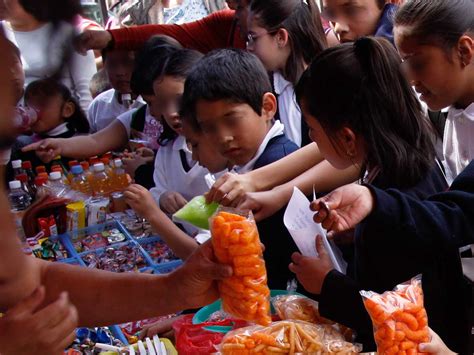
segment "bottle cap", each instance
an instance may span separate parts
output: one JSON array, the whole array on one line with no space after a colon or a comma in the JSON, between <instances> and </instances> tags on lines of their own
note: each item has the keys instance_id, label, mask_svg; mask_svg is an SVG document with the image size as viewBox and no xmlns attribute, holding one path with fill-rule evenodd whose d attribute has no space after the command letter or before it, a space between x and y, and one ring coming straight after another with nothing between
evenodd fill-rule
<instances>
[{"instance_id":1,"label":"bottle cap","mask_svg":"<svg viewBox=\"0 0 474 355\"><path fill-rule=\"evenodd\" d=\"M47 172L42 172L38 174L38 177L45 177L47 180L49 176Z\"/></svg>"},{"instance_id":2,"label":"bottle cap","mask_svg":"<svg viewBox=\"0 0 474 355\"><path fill-rule=\"evenodd\" d=\"M46 179L48 178L43 176L39 176L35 178L35 184L37 187L42 186L46 184L48 179Z\"/></svg>"},{"instance_id":3,"label":"bottle cap","mask_svg":"<svg viewBox=\"0 0 474 355\"><path fill-rule=\"evenodd\" d=\"M29 161L24 161L22 164L22 168L25 169L32 169L32 163Z\"/></svg>"},{"instance_id":4,"label":"bottle cap","mask_svg":"<svg viewBox=\"0 0 474 355\"><path fill-rule=\"evenodd\" d=\"M12 165L13 169L16 169L21 168L22 164L22 160L14 160L13 162L12 160Z\"/></svg>"},{"instance_id":5,"label":"bottle cap","mask_svg":"<svg viewBox=\"0 0 474 355\"><path fill-rule=\"evenodd\" d=\"M105 167L103 163L96 163L98 164L94 164L94 171L99 172L104 171L105 169Z\"/></svg>"},{"instance_id":6,"label":"bottle cap","mask_svg":"<svg viewBox=\"0 0 474 355\"><path fill-rule=\"evenodd\" d=\"M61 179L62 175L61 172L53 171L55 172L50 173L50 176L49 176L51 180L57 180Z\"/></svg>"},{"instance_id":7,"label":"bottle cap","mask_svg":"<svg viewBox=\"0 0 474 355\"><path fill-rule=\"evenodd\" d=\"M51 169L52 172L58 172L62 173L62 168L59 166L53 166Z\"/></svg>"},{"instance_id":8,"label":"bottle cap","mask_svg":"<svg viewBox=\"0 0 474 355\"><path fill-rule=\"evenodd\" d=\"M74 166L79 165L79 162L76 160L71 160L73 161L69 161L68 164L68 165L70 169Z\"/></svg>"},{"instance_id":9,"label":"bottle cap","mask_svg":"<svg viewBox=\"0 0 474 355\"><path fill-rule=\"evenodd\" d=\"M21 188L21 182L17 180L13 180L15 181L10 181L9 184L10 189L17 189Z\"/></svg>"},{"instance_id":10,"label":"bottle cap","mask_svg":"<svg viewBox=\"0 0 474 355\"><path fill-rule=\"evenodd\" d=\"M123 163L121 159L118 159L114 160L114 163L115 167L119 168L123 166Z\"/></svg>"},{"instance_id":11,"label":"bottle cap","mask_svg":"<svg viewBox=\"0 0 474 355\"><path fill-rule=\"evenodd\" d=\"M74 165L76 166L72 166L71 170L72 174L77 175L82 173L83 171L83 169L81 165Z\"/></svg>"},{"instance_id":12,"label":"bottle cap","mask_svg":"<svg viewBox=\"0 0 474 355\"><path fill-rule=\"evenodd\" d=\"M82 166L83 170L88 170L90 166L88 162L87 161L83 161L79 164Z\"/></svg>"},{"instance_id":13,"label":"bottle cap","mask_svg":"<svg viewBox=\"0 0 474 355\"><path fill-rule=\"evenodd\" d=\"M101 162L105 165L109 165L110 161L111 160L107 157L103 157L101 160Z\"/></svg>"},{"instance_id":14,"label":"bottle cap","mask_svg":"<svg viewBox=\"0 0 474 355\"><path fill-rule=\"evenodd\" d=\"M44 166L38 166L37 168L36 166L36 170L35 168L37 174L44 173L46 172L46 167Z\"/></svg>"},{"instance_id":15,"label":"bottle cap","mask_svg":"<svg viewBox=\"0 0 474 355\"><path fill-rule=\"evenodd\" d=\"M22 183L26 183L28 181L28 177L27 174L26 174L22 173L24 174L19 174L16 176L16 180L18 180L22 182Z\"/></svg>"}]
</instances>

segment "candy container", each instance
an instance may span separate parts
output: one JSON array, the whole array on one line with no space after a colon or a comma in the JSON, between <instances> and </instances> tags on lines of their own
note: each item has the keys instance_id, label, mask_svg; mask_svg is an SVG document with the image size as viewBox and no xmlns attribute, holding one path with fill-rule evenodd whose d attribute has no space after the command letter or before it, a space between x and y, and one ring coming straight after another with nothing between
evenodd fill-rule
<instances>
[{"instance_id":1,"label":"candy container","mask_svg":"<svg viewBox=\"0 0 474 355\"><path fill-rule=\"evenodd\" d=\"M114 337L108 328L100 327L102 328L80 328L76 329L76 338L72 344L66 349L64 354L73 355L90 355L101 354L104 353L94 347L96 343L111 345L118 347L123 347L124 345L122 342Z\"/></svg>"},{"instance_id":2,"label":"candy container","mask_svg":"<svg viewBox=\"0 0 474 355\"><path fill-rule=\"evenodd\" d=\"M141 268L146 267L146 263L138 247L133 245L128 244L117 247L108 247L101 251L94 253L89 253L82 256L83 261L85 262L88 268L95 268L119 273L122 272L134 272Z\"/></svg>"},{"instance_id":3,"label":"candy container","mask_svg":"<svg viewBox=\"0 0 474 355\"><path fill-rule=\"evenodd\" d=\"M117 229L115 228L108 230L104 230L103 232L92 234L80 239L76 238L73 244L76 251L80 253L80 252L102 248L114 244L124 242L126 239L125 235Z\"/></svg>"},{"instance_id":4,"label":"candy container","mask_svg":"<svg viewBox=\"0 0 474 355\"><path fill-rule=\"evenodd\" d=\"M222 301L223 310L237 318L263 325L271 324L269 297L270 291L267 285L267 276L262 247L260 241L256 224L251 215L246 217L235 213L231 213L224 210L218 210L211 220L211 226L212 242L215 254L219 262L233 267L233 276L219 282L218 286Z\"/></svg>"},{"instance_id":5,"label":"candy container","mask_svg":"<svg viewBox=\"0 0 474 355\"><path fill-rule=\"evenodd\" d=\"M371 291L361 291L365 306L372 320L374 331L374 337L377 344L378 354L383 355L396 354L403 353L408 355L413 354L418 354L418 344L429 341L429 333L427 315L424 305L423 298L423 292L421 286L421 277L415 277L409 282L399 285L392 291L388 291L381 295Z\"/></svg>"},{"instance_id":6,"label":"candy container","mask_svg":"<svg viewBox=\"0 0 474 355\"><path fill-rule=\"evenodd\" d=\"M162 241L155 241L148 243L142 244L143 249L149 254L155 264L158 264L172 261L178 259L173 253L169 247Z\"/></svg>"},{"instance_id":7,"label":"candy container","mask_svg":"<svg viewBox=\"0 0 474 355\"><path fill-rule=\"evenodd\" d=\"M28 238L27 242L31 249L34 256L41 259L51 261L55 261L65 259L67 258L67 253L63 246L60 244L59 240L55 240L48 238L37 239L33 238Z\"/></svg>"}]
</instances>

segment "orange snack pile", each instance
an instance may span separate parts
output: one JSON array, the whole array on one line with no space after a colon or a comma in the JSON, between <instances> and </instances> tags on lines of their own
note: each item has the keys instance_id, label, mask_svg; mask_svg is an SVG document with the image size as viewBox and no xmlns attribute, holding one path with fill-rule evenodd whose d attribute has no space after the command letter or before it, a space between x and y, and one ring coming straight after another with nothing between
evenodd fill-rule
<instances>
[{"instance_id":1,"label":"orange snack pile","mask_svg":"<svg viewBox=\"0 0 474 355\"><path fill-rule=\"evenodd\" d=\"M415 278L408 283L397 286L394 291L390 291L380 295L373 292L362 291L361 293L364 298L364 304L372 320L374 328L374 337L377 344L378 354L408 354L406 355L419 354L417 346L421 343L428 342L430 338L429 334L427 314L423 302L423 294L421 286L421 279Z\"/></svg>"},{"instance_id":2,"label":"orange snack pile","mask_svg":"<svg viewBox=\"0 0 474 355\"><path fill-rule=\"evenodd\" d=\"M211 222L212 241L215 254L219 262L233 266L233 276L218 283L224 311L238 318L264 325L271 324L269 295L270 291L267 285L267 277L263 253L255 221L236 214L220 211L215 216Z\"/></svg>"},{"instance_id":3,"label":"orange snack pile","mask_svg":"<svg viewBox=\"0 0 474 355\"><path fill-rule=\"evenodd\" d=\"M355 354L360 352L360 347L345 341L342 335L336 331L329 325L318 325L300 321L281 321L273 323L268 327L256 326L238 329L227 334L224 339L220 347L221 354L225 355L276 354L338 354L342 355Z\"/></svg>"}]
</instances>

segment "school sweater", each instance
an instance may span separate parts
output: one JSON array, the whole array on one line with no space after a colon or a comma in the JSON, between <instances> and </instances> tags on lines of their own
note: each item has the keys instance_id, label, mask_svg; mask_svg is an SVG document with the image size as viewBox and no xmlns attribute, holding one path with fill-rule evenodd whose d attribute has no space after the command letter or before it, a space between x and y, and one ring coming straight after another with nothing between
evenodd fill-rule
<instances>
[{"instance_id":1,"label":"school sweater","mask_svg":"<svg viewBox=\"0 0 474 355\"><path fill-rule=\"evenodd\" d=\"M394 45L393 22L394 16L399 6L392 4L385 4L381 17L377 25L376 30L374 34L375 37L382 37L388 40Z\"/></svg>"},{"instance_id":2,"label":"school sweater","mask_svg":"<svg viewBox=\"0 0 474 355\"><path fill-rule=\"evenodd\" d=\"M292 253L298 250L296 245L284 225L283 220L284 208L270 217L257 223L259 233L261 241L265 246L264 257L266 265L269 289L286 289L288 281L296 277L288 268L291 258ZM270 164L290 154L298 149L297 145L288 139L283 132L283 126L280 122L276 121L274 125L265 138L260 147L255 157L249 163L237 170L238 173L244 173Z\"/></svg>"},{"instance_id":3,"label":"school sweater","mask_svg":"<svg viewBox=\"0 0 474 355\"><path fill-rule=\"evenodd\" d=\"M148 39L155 35L167 35L177 40L184 47L197 50L203 53L209 52L215 49L231 47L245 49L246 47L245 40L240 37L240 31L233 10L224 10L216 12L197 21L180 25L173 24L155 25L146 25L110 30L113 39L112 43L114 48L119 49L133 50L135 51L140 49Z\"/></svg>"},{"instance_id":4,"label":"school sweater","mask_svg":"<svg viewBox=\"0 0 474 355\"><path fill-rule=\"evenodd\" d=\"M449 292L441 296L442 290L449 288L459 292L462 275L458 249L453 247L432 252L414 247L408 235L406 244L400 241L400 228L386 228L384 220L376 224L365 221L357 226L355 236L355 274L353 279L334 270L329 273L324 281L319 301L321 315L345 325L355 330L358 335L356 340L364 345L364 351L372 351L375 347L373 336L372 324L363 304L359 290L370 290L381 293L388 290L392 290L396 285L402 283L419 274L423 274L423 286L425 293L425 301L431 325L442 334L447 335L442 330L440 324L449 318L446 305ZM416 185L402 190L414 198L422 199L437 192L444 191L447 186L440 169L436 166L431 172ZM379 188L387 188L386 178L379 176L374 180L373 185Z\"/></svg>"},{"instance_id":5,"label":"school sweater","mask_svg":"<svg viewBox=\"0 0 474 355\"><path fill-rule=\"evenodd\" d=\"M118 98L119 93L113 88L102 93L95 98L90 105L88 111L88 118L90 126L90 133L95 133L105 128L119 116L127 111L141 107L145 104L140 96L133 102L130 108L125 107L124 105L119 103Z\"/></svg>"}]
</instances>

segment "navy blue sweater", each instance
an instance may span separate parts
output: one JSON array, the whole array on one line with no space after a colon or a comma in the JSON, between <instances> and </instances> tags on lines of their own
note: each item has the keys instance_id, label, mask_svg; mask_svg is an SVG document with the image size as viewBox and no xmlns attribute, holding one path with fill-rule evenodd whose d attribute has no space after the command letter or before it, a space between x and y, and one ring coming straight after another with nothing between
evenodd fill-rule
<instances>
[{"instance_id":1,"label":"navy blue sweater","mask_svg":"<svg viewBox=\"0 0 474 355\"><path fill-rule=\"evenodd\" d=\"M270 289L286 289L287 281L294 278L294 274L289 271L288 266L291 260L291 254L298 250L291 236L284 225L283 220L284 208L270 217L257 223L258 228L261 241L265 246L264 256L266 264L268 278L268 282ZM254 165L254 170L272 163L297 150L298 146L283 135L280 135L270 140L266 148Z\"/></svg>"}]
</instances>

